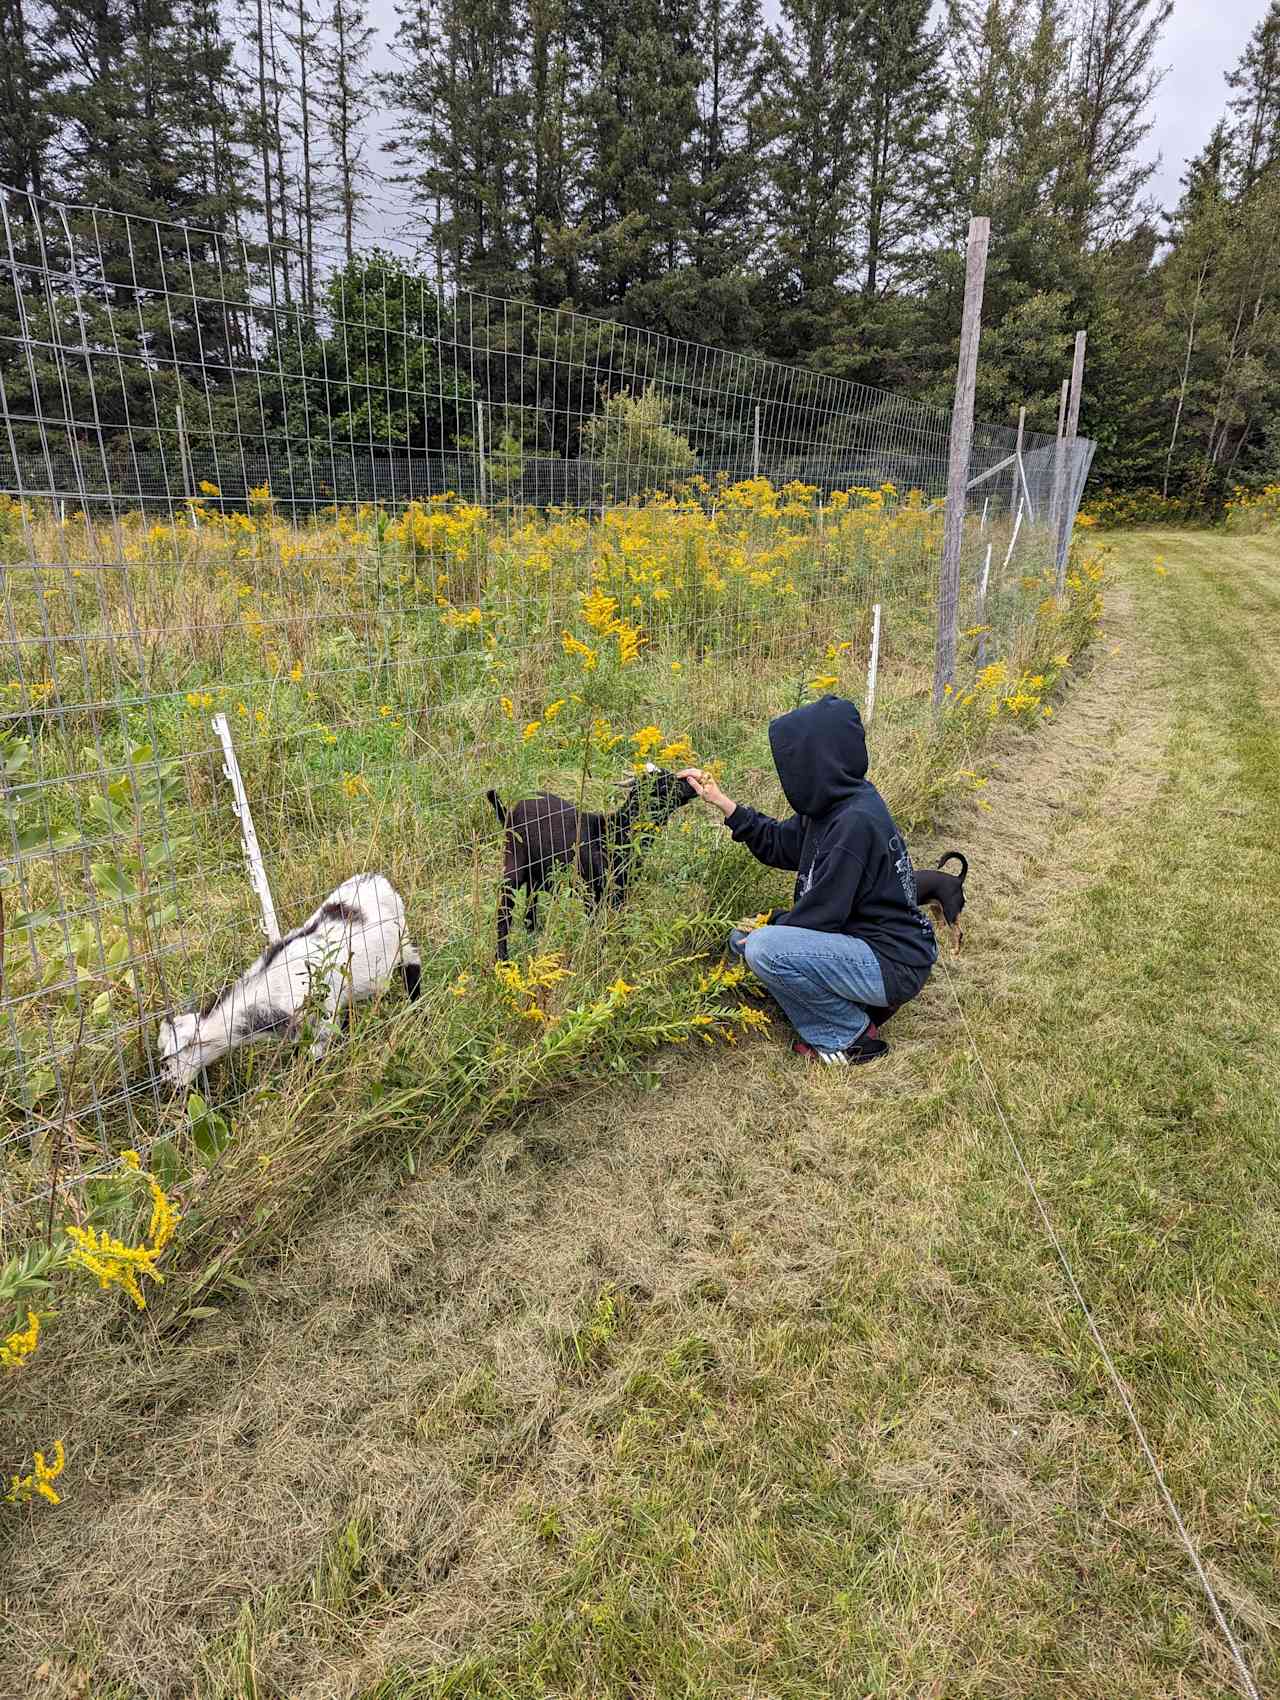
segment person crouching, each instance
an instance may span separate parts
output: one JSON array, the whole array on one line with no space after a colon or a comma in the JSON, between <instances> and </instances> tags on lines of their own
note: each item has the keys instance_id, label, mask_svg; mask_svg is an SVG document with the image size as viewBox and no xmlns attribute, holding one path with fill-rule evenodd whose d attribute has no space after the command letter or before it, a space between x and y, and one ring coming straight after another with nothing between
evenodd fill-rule
<instances>
[{"instance_id":1,"label":"person crouching","mask_svg":"<svg viewBox=\"0 0 1280 1700\"><path fill-rule=\"evenodd\" d=\"M681 774L710 806L721 813L733 837L766 866L797 872L792 908L774 914L755 931L733 930L728 944L773 995L798 1035L791 1049L807 1059L840 1066L871 1062L889 1050L878 1031L891 1014L923 989L939 952L931 922L917 905L914 873L907 847L881 795L867 779L868 757L864 729L855 704L830 695L771 720L768 731L775 767L792 816L780 822L730 798L710 775L692 768Z\"/></svg>"}]
</instances>

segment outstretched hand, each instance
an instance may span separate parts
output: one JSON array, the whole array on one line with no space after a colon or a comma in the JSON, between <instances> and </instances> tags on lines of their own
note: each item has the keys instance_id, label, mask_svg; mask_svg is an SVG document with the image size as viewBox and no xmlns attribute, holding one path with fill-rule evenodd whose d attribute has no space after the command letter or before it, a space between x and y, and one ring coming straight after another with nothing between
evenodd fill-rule
<instances>
[{"instance_id":1,"label":"outstretched hand","mask_svg":"<svg viewBox=\"0 0 1280 1700\"><path fill-rule=\"evenodd\" d=\"M717 810L726 818L733 814L737 806L735 801L724 792L712 776L701 769L683 769L678 776L689 783L700 798L711 807Z\"/></svg>"}]
</instances>

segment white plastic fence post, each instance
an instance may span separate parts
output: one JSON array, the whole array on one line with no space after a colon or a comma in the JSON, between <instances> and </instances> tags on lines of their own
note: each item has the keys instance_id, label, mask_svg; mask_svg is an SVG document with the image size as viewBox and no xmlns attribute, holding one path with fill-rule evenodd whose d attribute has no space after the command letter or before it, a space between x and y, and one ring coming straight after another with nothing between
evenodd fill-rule
<instances>
[{"instance_id":1,"label":"white plastic fence post","mask_svg":"<svg viewBox=\"0 0 1280 1700\"><path fill-rule=\"evenodd\" d=\"M869 724L874 713L881 631L881 604L877 603L873 605L873 623L868 667L865 709L865 721Z\"/></svg>"},{"instance_id":2,"label":"white plastic fence post","mask_svg":"<svg viewBox=\"0 0 1280 1700\"><path fill-rule=\"evenodd\" d=\"M979 527L979 532L985 532L987 521L990 498L988 495L984 501Z\"/></svg>"},{"instance_id":3,"label":"white plastic fence post","mask_svg":"<svg viewBox=\"0 0 1280 1700\"><path fill-rule=\"evenodd\" d=\"M993 548L993 544L988 543L979 587L977 613L977 624L985 627L985 606L988 590ZM979 633L978 652L979 666L985 665L985 660L987 645L987 634L984 630Z\"/></svg>"},{"instance_id":4,"label":"white plastic fence post","mask_svg":"<svg viewBox=\"0 0 1280 1700\"><path fill-rule=\"evenodd\" d=\"M1024 499L1020 497L1012 533L1000 575L1002 583L1013 555L1021 526L1024 509Z\"/></svg>"},{"instance_id":5,"label":"white plastic fence post","mask_svg":"<svg viewBox=\"0 0 1280 1700\"><path fill-rule=\"evenodd\" d=\"M225 756L224 773L230 783L233 795L233 810L240 824L243 844L251 885L258 898L262 914L262 929L270 943L276 942L281 936L271 892L257 838L250 807L241 776L228 722L224 714L217 714L212 719L212 726L220 741Z\"/></svg>"},{"instance_id":6,"label":"white plastic fence post","mask_svg":"<svg viewBox=\"0 0 1280 1700\"><path fill-rule=\"evenodd\" d=\"M761 443L760 420L760 409L758 403L754 409L753 433L752 478L758 478L760 474L760 457Z\"/></svg>"},{"instance_id":7,"label":"white plastic fence post","mask_svg":"<svg viewBox=\"0 0 1280 1700\"><path fill-rule=\"evenodd\" d=\"M1021 405L1019 412L1015 458L1010 497L1010 512L1019 498L1020 480L1022 473L1022 455L1025 431L1026 407Z\"/></svg>"}]
</instances>

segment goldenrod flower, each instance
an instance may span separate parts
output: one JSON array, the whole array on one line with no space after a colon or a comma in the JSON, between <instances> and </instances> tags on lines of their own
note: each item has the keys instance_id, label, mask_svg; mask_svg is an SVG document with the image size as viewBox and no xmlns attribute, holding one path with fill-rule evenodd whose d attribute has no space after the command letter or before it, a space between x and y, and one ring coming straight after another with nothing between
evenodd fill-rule
<instances>
[{"instance_id":1,"label":"goldenrod flower","mask_svg":"<svg viewBox=\"0 0 1280 1700\"><path fill-rule=\"evenodd\" d=\"M341 782L343 793L349 799L353 800L370 794L370 787L362 774L344 771Z\"/></svg>"},{"instance_id":2,"label":"goldenrod flower","mask_svg":"<svg viewBox=\"0 0 1280 1700\"><path fill-rule=\"evenodd\" d=\"M65 1453L62 1441L58 1440L54 1445L54 1458L52 1464L47 1463L43 1452L37 1451L33 1454L34 1470L25 1477L13 1476L5 1498L8 1503L26 1503L38 1495L54 1505L61 1504L61 1497L50 1484L62 1474L65 1464Z\"/></svg>"},{"instance_id":3,"label":"goldenrod flower","mask_svg":"<svg viewBox=\"0 0 1280 1700\"><path fill-rule=\"evenodd\" d=\"M509 697L504 696L499 699L499 705L502 712L508 720L514 719L514 705Z\"/></svg>"},{"instance_id":4,"label":"goldenrod flower","mask_svg":"<svg viewBox=\"0 0 1280 1700\"><path fill-rule=\"evenodd\" d=\"M826 693L839 683L838 675L828 674L817 676L809 681L809 688L817 693Z\"/></svg>"},{"instance_id":5,"label":"goldenrod flower","mask_svg":"<svg viewBox=\"0 0 1280 1700\"><path fill-rule=\"evenodd\" d=\"M598 655L593 649L576 638L566 630L563 634L563 646L566 654L581 657L585 673L595 669L598 664Z\"/></svg>"},{"instance_id":6,"label":"goldenrod flower","mask_svg":"<svg viewBox=\"0 0 1280 1700\"><path fill-rule=\"evenodd\" d=\"M529 742L537 733L541 729L542 721L532 721L525 726L522 736L525 743Z\"/></svg>"},{"instance_id":7,"label":"goldenrod flower","mask_svg":"<svg viewBox=\"0 0 1280 1700\"><path fill-rule=\"evenodd\" d=\"M97 1278L100 1288L106 1290L118 1285L127 1293L137 1308L146 1309L146 1302L138 1283L138 1274L146 1274L160 1283L164 1279L154 1267L154 1252L147 1246L128 1246L103 1231L70 1226L65 1230L75 1249L69 1254L69 1264L82 1267Z\"/></svg>"},{"instance_id":8,"label":"goldenrod flower","mask_svg":"<svg viewBox=\"0 0 1280 1700\"><path fill-rule=\"evenodd\" d=\"M608 987L608 994L612 1002L619 1003L623 1001L635 990L634 986L626 982L624 978L620 977Z\"/></svg>"},{"instance_id":9,"label":"goldenrod flower","mask_svg":"<svg viewBox=\"0 0 1280 1700\"><path fill-rule=\"evenodd\" d=\"M664 741L664 733L657 725L649 724L631 735L630 740L636 747L637 758L643 761Z\"/></svg>"},{"instance_id":10,"label":"goldenrod flower","mask_svg":"<svg viewBox=\"0 0 1280 1700\"><path fill-rule=\"evenodd\" d=\"M0 1368L16 1369L32 1355L38 1346L40 1330L40 1315L28 1309L26 1329L12 1331L0 1344Z\"/></svg>"},{"instance_id":11,"label":"goldenrod flower","mask_svg":"<svg viewBox=\"0 0 1280 1700\"><path fill-rule=\"evenodd\" d=\"M679 761L693 761L695 754L694 749L688 737L681 737L670 742L661 748L658 754L658 760L665 763L673 763Z\"/></svg>"}]
</instances>

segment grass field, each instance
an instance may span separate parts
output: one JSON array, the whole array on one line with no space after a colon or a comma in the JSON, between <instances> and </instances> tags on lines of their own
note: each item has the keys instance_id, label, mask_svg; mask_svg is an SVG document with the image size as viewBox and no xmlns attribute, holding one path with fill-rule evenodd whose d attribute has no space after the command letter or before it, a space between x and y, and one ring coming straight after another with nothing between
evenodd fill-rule
<instances>
[{"instance_id":1,"label":"grass field","mask_svg":"<svg viewBox=\"0 0 1280 1700\"><path fill-rule=\"evenodd\" d=\"M40 1505L4 1531L0 1691L124 1700L530 1700L549 1695L814 1700L821 1696L1214 1697L1235 1692L1229 1660L1030 1204L957 1009L957 999L1264 1693L1280 1676L1276 1298L1280 1295L1276 926L1280 919L1280 546L1271 538L1182 533L1122 535L1094 666L1038 731L998 734L982 799L955 800L918 859L958 843L972 860L966 950L894 1024L888 1061L838 1081L793 1065L778 1033L730 1049L658 1051L640 1076L596 1083L476 1144L466 1164L406 1165L392 1144L373 1147L265 1254L210 1291L182 1332L122 1311L107 1333L73 1334L19 1383L21 1434L66 1432L77 1444L76 1490L55 1513Z\"/></svg>"}]
</instances>

